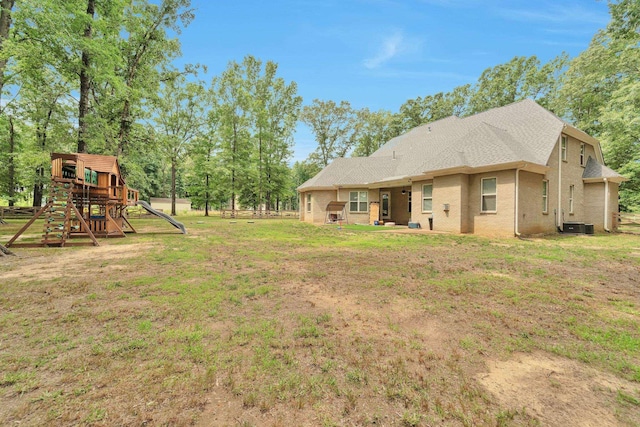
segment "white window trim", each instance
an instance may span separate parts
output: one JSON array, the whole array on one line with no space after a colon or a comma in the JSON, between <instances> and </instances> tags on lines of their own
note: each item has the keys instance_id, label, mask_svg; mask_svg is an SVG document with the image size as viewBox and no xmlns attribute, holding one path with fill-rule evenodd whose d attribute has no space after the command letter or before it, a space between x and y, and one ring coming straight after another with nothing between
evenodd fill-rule
<instances>
[{"instance_id":1,"label":"white window trim","mask_svg":"<svg viewBox=\"0 0 640 427\"><path fill-rule=\"evenodd\" d=\"M498 201L497 194L497 177L493 176L495 177L486 177L481 179L480 192L480 212L483 213L496 213L497 211L497 199ZM496 209L494 210L483 210L483 197L486 196L495 196L496 204ZM483 185L484 180L489 180L491 179L495 179L496 185L495 193L489 194L484 194L483 191L484 186Z\"/></svg>"},{"instance_id":2,"label":"white window trim","mask_svg":"<svg viewBox=\"0 0 640 427\"><path fill-rule=\"evenodd\" d=\"M549 211L548 206L549 208L549 180L543 180L543 195L542 193L543 201L543 214L547 214ZM545 195L545 191L546 189L546 193Z\"/></svg>"},{"instance_id":3,"label":"white window trim","mask_svg":"<svg viewBox=\"0 0 640 427\"><path fill-rule=\"evenodd\" d=\"M432 213L433 211L433 185L432 183L430 184L423 184L422 187L422 198L421 209L422 213ZM425 211L424 208L424 200L426 200L427 199L431 199L432 205L432 209L430 210ZM431 197L425 197L425 192L424 190L425 186L431 186L432 193Z\"/></svg>"},{"instance_id":4,"label":"white window trim","mask_svg":"<svg viewBox=\"0 0 640 427\"><path fill-rule=\"evenodd\" d=\"M574 201L575 191L575 187L574 185L570 185L569 190L569 214L574 214Z\"/></svg>"},{"instance_id":5,"label":"white window trim","mask_svg":"<svg viewBox=\"0 0 640 427\"><path fill-rule=\"evenodd\" d=\"M367 190L363 191L359 191L355 190L357 191L349 191L349 212L352 213L365 213L369 212L369 201L368 192ZM366 209L364 210L360 210L360 193L365 193L367 196L366 205ZM351 210L351 202L352 204L351 196L352 192L357 194L357 210Z\"/></svg>"},{"instance_id":6,"label":"white window trim","mask_svg":"<svg viewBox=\"0 0 640 427\"><path fill-rule=\"evenodd\" d=\"M568 138L566 135L562 135L561 138L561 144L560 148L561 152L561 160L566 162L567 160L568 142Z\"/></svg>"},{"instance_id":7,"label":"white window trim","mask_svg":"<svg viewBox=\"0 0 640 427\"><path fill-rule=\"evenodd\" d=\"M311 193L307 193L306 196L306 212L309 212L309 214L312 210Z\"/></svg>"}]
</instances>

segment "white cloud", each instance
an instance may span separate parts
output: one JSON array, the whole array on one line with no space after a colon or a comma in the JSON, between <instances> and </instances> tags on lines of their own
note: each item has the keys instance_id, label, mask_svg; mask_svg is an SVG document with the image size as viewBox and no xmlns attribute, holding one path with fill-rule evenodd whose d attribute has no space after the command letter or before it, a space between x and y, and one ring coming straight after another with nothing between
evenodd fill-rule
<instances>
[{"instance_id":1,"label":"white cloud","mask_svg":"<svg viewBox=\"0 0 640 427\"><path fill-rule=\"evenodd\" d=\"M385 39L375 55L371 58L365 59L364 64L366 68L372 69L379 68L379 67L393 58L401 52L403 48L404 36L399 32L397 32Z\"/></svg>"},{"instance_id":2,"label":"white cloud","mask_svg":"<svg viewBox=\"0 0 640 427\"><path fill-rule=\"evenodd\" d=\"M412 61L420 58L422 49L423 42L420 38L414 37L408 37L404 35L402 31L396 30L390 35L381 40L372 56L363 61L364 66L371 70L381 67L390 61L401 57L405 58L409 57Z\"/></svg>"}]
</instances>

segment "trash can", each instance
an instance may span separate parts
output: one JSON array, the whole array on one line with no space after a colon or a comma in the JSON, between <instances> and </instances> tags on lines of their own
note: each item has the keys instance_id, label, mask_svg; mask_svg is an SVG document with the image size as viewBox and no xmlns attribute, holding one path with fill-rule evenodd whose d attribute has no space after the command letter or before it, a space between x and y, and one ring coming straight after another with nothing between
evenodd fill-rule
<instances>
[{"instance_id":1,"label":"trash can","mask_svg":"<svg viewBox=\"0 0 640 427\"><path fill-rule=\"evenodd\" d=\"M594 225L592 224L585 224L585 234L594 234Z\"/></svg>"}]
</instances>

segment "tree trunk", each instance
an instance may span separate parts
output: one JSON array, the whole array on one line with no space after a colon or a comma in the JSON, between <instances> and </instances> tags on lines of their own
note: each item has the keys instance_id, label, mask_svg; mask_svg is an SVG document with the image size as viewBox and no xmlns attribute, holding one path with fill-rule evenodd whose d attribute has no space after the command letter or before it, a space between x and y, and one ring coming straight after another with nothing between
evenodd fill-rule
<instances>
[{"instance_id":1,"label":"tree trunk","mask_svg":"<svg viewBox=\"0 0 640 427\"><path fill-rule=\"evenodd\" d=\"M130 105L129 99L125 99L123 107L123 111L121 117L119 133L118 138L117 157L120 157L124 154L126 146L128 145L129 136L131 128Z\"/></svg>"},{"instance_id":2,"label":"tree trunk","mask_svg":"<svg viewBox=\"0 0 640 427\"><path fill-rule=\"evenodd\" d=\"M231 180L231 210L233 211L236 209L235 204L235 172L236 164L237 142L237 126L234 122L233 135L234 133L232 144L233 144L232 149L232 157Z\"/></svg>"},{"instance_id":3,"label":"tree trunk","mask_svg":"<svg viewBox=\"0 0 640 427\"><path fill-rule=\"evenodd\" d=\"M2 52L3 48L4 41L8 38L11 25L12 21L11 15L11 11L14 5L15 0L2 0L0 3L1 10L0 13L0 52ZM0 96L3 90L4 82L4 71L9 58L3 57L0 61Z\"/></svg>"},{"instance_id":4,"label":"tree trunk","mask_svg":"<svg viewBox=\"0 0 640 427\"><path fill-rule=\"evenodd\" d=\"M42 201L44 193L44 179L45 171L44 167L41 166L36 169L37 180L34 184L34 192L33 207L37 207L42 206ZM49 108L46 119L42 128L38 127L36 130L36 135L40 148L44 152L46 149L46 145L48 125L50 121L53 112L53 108Z\"/></svg>"},{"instance_id":5,"label":"tree trunk","mask_svg":"<svg viewBox=\"0 0 640 427\"><path fill-rule=\"evenodd\" d=\"M16 153L15 146L15 131L12 117L9 117L9 152L10 154L8 158L8 192L9 206L13 207L15 203L15 195L16 191L15 187L16 183L15 178L15 159L14 157Z\"/></svg>"},{"instance_id":6,"label":"tree trunk","mask_svg":"<svg viewBox=\"0 0 640 427\"><path fill-rule=\"evenodd\" d=\"M176 155L173 155L171 161L171 215L174 216L176 215L176 164L177 162Z\"/></svg>"},{"instance_id":7,"label":"tree trunk","mask_svg":"<svg viewBox=\"0 0 640 427\"><path fill-rule=\"evenodd\" d=\"M207 174L206 177L206 181L205 200L205 216L209 217L209 174Z\"/></svg>"},{"instance_id":8,"label":"tree trunk","mask_svg":"<svg viewBox=\"0 0 640 427\"><path fill-rule=\"evenodd\" d=\"M82 53L82 64L80 72L80 92L78 126L78 142L77 151L80 153L87 153L87 132L88 124L86 120L87 118L89 106L89 95L91 84L91 79L89 73L91 58L88 52L85 49ZM93 21L95 9L95 0L88 0L87 5L87 13ZM88 39L92 39L92 24L88 23L84 31L84 37Z\"/></svg>"},{"instance_id":9,"label":"tree trunk","mask_svg":"<svg viewBox=\"0 0 640 427\"><path fill-rule=\"evenodd\" d=\"M262 210L263 196L263 161L262 132L260 128L259 133L259 179L258 202L259 207L260 205L260 210ZM267 205L266 209L269 210L268 205Z\"/></svg>"}]
</instances>

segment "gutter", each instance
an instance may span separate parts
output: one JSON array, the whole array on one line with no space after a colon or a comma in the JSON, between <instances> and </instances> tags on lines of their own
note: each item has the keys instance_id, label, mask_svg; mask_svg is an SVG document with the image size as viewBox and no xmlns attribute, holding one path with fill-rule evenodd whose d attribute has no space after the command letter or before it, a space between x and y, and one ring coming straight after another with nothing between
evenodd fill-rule
<instances>
[{"instance_id":1,"label":"gutter","mask_svg":"<svg viewBox=\"0 0 640 427\"><path fill-rule=\"evenodd\" d=\"M562 197L561 199L562 189L562 146L561 148L562 140L562 132L558 139L557 145L558 149L558 204L556 212L556 225L558 232L563 232L563 229L561 227ZM566 123L563 127L563 131L566 126Z\"/></svg>"},{"instance_id":2,"label":"gutter","mask_svg":"<svg viewBox=\"0 0 640 427\"><path fill-rule=\"evenodd\" d=\"M606 232L610 232L610 230L608 227L608 204L609 182L607 178L604 178L605 187L604 190L604 227L603 227Z\"/></svg>"},{"instance_id":3,"label":"gutter","mask_svg":"<svg viewBox=\"0 0 640 427\"><path fill-rule=\"evenodd\" d=\"M519 203L519 176L520 168L517 168L515 174L515 196L514 205L515 203L514 210L514 233L516 237L520 238L521 234L519 231L519 224L518 220L519 216L519 209L518 211Z\"/></svg>"}]
</instances>

